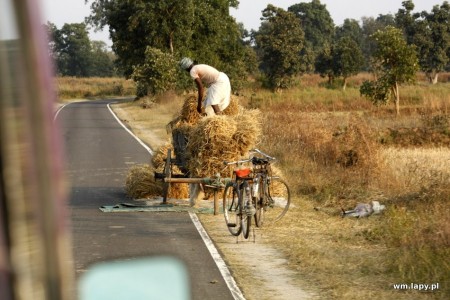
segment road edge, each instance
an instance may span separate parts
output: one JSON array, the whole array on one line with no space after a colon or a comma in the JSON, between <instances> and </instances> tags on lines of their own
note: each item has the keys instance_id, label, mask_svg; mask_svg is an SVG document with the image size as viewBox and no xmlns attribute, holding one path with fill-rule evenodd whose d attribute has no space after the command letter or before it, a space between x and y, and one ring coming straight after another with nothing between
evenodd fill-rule
<instances>
[{"instance_id":1,"label":"road edge","mask_svg":"<svg viewBox=\"0 0 450 300\"><path fill-rule=\"evenodd\" d=\"M194 225L217 266L234 299L237 300L245 300L245 298L237 285L228 268L225 262L222 258L217 249L212 241L195 213L189 211L189 215ZM152 155L154 154L153 150L139 139L135 134L124 125L111 108L110 105L112 103L108 103L107 106L110 112L114 117L119 124L131 135Z\"/></svg>"},{"instance_id":2,"label":"road edge","mask_svg":"<svg viewBox=\"0 0 450 300\"><path fill-rule=\"evenodd\" d=\"M245 300L245 298L237 285L228 268L225 262L222 258L220 254L209 236L195 213L189 211L189 215L193 223L203 240L211 255L217 266L229 289L232 295L235 300Z\"/></svg>"}]
</instances>

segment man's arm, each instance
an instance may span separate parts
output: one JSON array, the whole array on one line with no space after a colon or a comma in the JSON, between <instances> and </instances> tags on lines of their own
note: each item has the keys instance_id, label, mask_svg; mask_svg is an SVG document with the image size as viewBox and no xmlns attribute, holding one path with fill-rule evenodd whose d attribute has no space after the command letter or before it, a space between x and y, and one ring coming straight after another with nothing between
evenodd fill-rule
<instances>
[{"instance_id":1,"label":"man's arm","mask_svg":"<svg viewBox=\"0 0 450 300\"><path fill-rule=\"evenodd\" d=\"M197 78L196 77L195 82L197 86L198 92L198 97L197 110L200 114L202 111L202 100L204 92L204 88L202 83L200 79L201 78Z\"/></svg>"}]
</instances>

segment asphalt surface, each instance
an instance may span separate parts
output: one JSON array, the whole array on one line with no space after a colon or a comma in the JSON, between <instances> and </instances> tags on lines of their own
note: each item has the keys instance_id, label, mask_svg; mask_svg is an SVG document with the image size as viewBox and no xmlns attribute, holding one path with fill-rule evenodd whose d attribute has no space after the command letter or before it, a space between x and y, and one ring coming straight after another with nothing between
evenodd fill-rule
<instances>
[{"instance_id":1,"label":"asphalt surface","mask_svg":"<svg viewBox=\"0 0 450 300\"><path fill-rule=\"evenodd\" d=\"M74 265L77 278L96 262L118 259L166 255L173 256L182 260L185 264L189 273L192 299L234 299L219 271L217 266L191 219L188 213L166 212L144 212L104 213L99 210L100 206L128 202L124 188L127 171L134 164L150 162L150 155L115 119L107 107L111 100L72 103L64 107L57 115L65 143L68 176L71 187L70 205L74 260Z\"/></svg>"}]
</instances>

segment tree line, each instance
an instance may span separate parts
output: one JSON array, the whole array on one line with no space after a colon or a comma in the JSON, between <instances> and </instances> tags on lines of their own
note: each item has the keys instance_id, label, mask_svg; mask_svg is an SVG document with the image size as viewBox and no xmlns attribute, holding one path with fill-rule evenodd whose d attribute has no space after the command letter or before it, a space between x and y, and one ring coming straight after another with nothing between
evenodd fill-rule
<instances>
[{"instance_id":1,"label":"tree line","mask_svg":"<svg viewBox=\"0 0 450 300\"><path fill-rule=\"evenodd\" d=\"M44 26L50 38L49 46L50 54L55 64L56 71L57 75L62 76L89 77L110 77L118 75L117 69L114 64L116 57L114 53L108 49L107 43L100 41L92 41L90 40L86 23L78 23L64 24L60 29L54 24L49 22Z\"/></svg>"},{"instance_id":2,"label":"tree line","mask_svg":"<svg viewBox=\"0 0 450 300\"><path fill-rule=\"evenodd\" d=\"M121 73L137 82L139 95L154 94L170 89L184 89L191 86L188 76L179 70L177 63L182 56L190 56L197 62L210 64L227 73L235 90L240 88L250 74L258 74L266 86L275 90L291 87L297 76L307 73L319 73L333 83L337 77L342 79L344 89L348 77L363 71L375 72L377 81L364 83L361 92L377 103L383 102L392 95L398 96L398 84L414 80L412 74L420 70L426 74L432 83L436 83L439 72L450 70L450 6L447 1L433 7L430 12L414 12L413 0L404 1L396 14L381 14L376 17L365 17L360 20L346 19L342 25L335 25L326 6L317 0L295 4L285 10L270 4L262 11L261 24L258 30L248 31L229 14L230 7L238 8L238 0L169 0L161 1L85 0L91 4L91 13L86 22L100 29L108 25L113 44L112 49L117 57L116 64Z\"/></svg>"}]
</instances>

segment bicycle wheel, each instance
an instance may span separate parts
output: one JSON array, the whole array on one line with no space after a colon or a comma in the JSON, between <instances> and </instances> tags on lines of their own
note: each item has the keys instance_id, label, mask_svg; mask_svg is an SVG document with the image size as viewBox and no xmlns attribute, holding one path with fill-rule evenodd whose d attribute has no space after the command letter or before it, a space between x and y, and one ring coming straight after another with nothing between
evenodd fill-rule
<instances>
[{"instance_id":1,"label":"bicycle wheel","mask_svg":"<svg viewBox=\"0 0 450 300\"><path fill-rule=\"evenodd\" d=\"M248 239L250 231L252 218L255 212L255 210L252 203L251 194L249 189L249 185L247 181L244 181L240 187L239 191L240 197L240 202L242 207L241 222L242 232L244 239Z\"/></svg>"},{"instance_id":2,"label":"bicycle wheel","mask_svg":"<svg viewBox=\"0 0 450 300\"><path fill-rule=\"evenodd\" d=\"M241 216L242 218L241 208L239 202L239 192L236 188L234 184L228 184L225 188L224 192L223 203L223 210L226 224L228 229L232 235L237 236L241 233L242 229L241 224Z\"/></svg>"},{"instance_id":3,"label":"bicycle wheel","mask_svg":"<svg viewBox=\"0 0 450 300\"><path fill-rule=\"evenodd\" d=\"M285 181L278 177L274 176L268 179L266 183L264 205L264 212L263 221L269 223L275 222L279 220L285 215L289 208L291 199L290 192L289 188Z\"/></svg>"}]
</instances>

